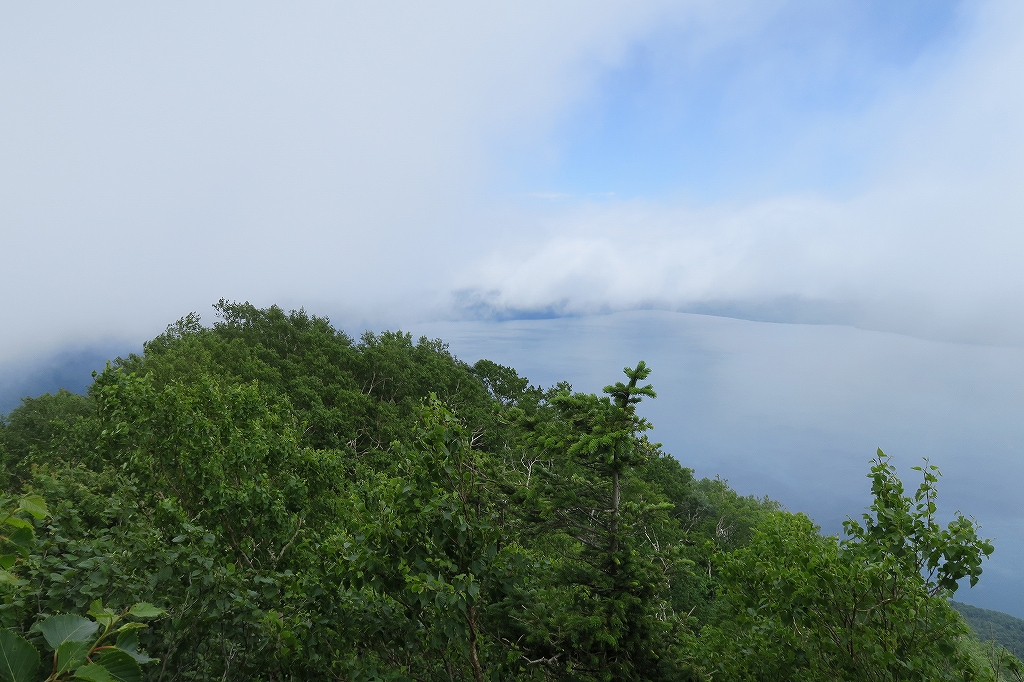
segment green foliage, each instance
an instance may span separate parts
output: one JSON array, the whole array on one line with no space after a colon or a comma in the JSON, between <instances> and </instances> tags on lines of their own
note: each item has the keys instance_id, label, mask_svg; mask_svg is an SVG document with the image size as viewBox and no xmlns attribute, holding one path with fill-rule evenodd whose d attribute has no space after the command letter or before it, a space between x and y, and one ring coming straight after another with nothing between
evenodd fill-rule
<instances>
[{"instance_id":1,"label":"green foliage","mask_svg":"<svg viewBox=\"0 0 1024 682\"><path fill-rule=\"evenodd\" d=\"M38 651L22 637L8 630L1 630L0 635L0 676L11 682L28 682L34 679L35 674L40 665L40 659Z\"/></svg>"},{"instance_id":2,"label":"green foliage","mask_svg":"<svg viewBox=\"0 0 1024 682\"><path fill-rule=\"evenodd\" d=\"M493 586L496 570L495 560L500 539L498 514L487 501L480 455L472 451L468 433L447 407L432 394L422 410L422 425L417 429L415 445L406 452L397 476L379 476L376 486L367 489L359 504L361 523L354 540L347 543L354 586L368 587L401 607L406 620L404 631L416 634L407 646L417 650L420 665L434 658L441 668L453 665L452 657L467 661L475 679L484 679L479 643L479 606Z\"/></svg>"},{"instance_id":3,"label":"green foliage","mask_svg":"<svg viewBox=\"0 0 1024 682\"><path fill-rule=\"evenodd\" d=\"M927 464L912 469L921 473L923 480L912 497L905 496L902 482L897 476L888 456L879 449L871 469L873 503L863 518L864 524L850 519L843 524L849 539L844 543L847 550L874 562L895 564L904 572L922 576L925 588L933 595L943 591L956 592L960 578L968 577L973 588L982 573L981 562L993 552L992 542L977 538L977 524L960 514L944 528L936 521L936 486L939 474L938 467Z\"/></svg>"},{"instance_id":4,"label":"green foliage","mask_svg":"<svg viewBox=\"0 0 1024 682\"><path fill-rule=\"evenodd\" d=\"M146 603L140 603L120 612L104 607L100 600L95 600L87 613L93 619L71 614L58 614L42 618L30 631L41 633L45 647L43 659L52 659L52 668L44 682L55 682L74 678L102 682L142 682L143 675L140 663L155 662L138 649L137 631L147 625L134 621L125 622L127 618L152 619L164 615L164 611ZM30 682L37 679L36 671L40 666L40 654L34 645L20 635L10 630L2 630L0 634L0 677L13 682Z\"/></svg>"},{"instance_id":5,"label":"green foliage","mask_svg":"<svg viewBox=\"0 0 1024 682\"><path fill-rule=\"evenodd\" d=\"M25 398L21 406L10 414L6 420L0 419L0 458L3 464L4 488L23 483L30 475L31 465L60 461L81 461L88 458L89 443L95 438L94 406L89 398L61 389L55 394L47 394L34 398Z\"/></svg>"},{"instance_id":6,"label":"green foliage","mask_svg":"<svg viewBox=\"0 0 1024 682\"><path fill-rule=\"evenodd\" d=\"M215 307L220 319L211 329L200 326L198 316L185 317L147 345L143 356L133 356L117 363L134 374L149 374L157 388L170 381L189 382L204 375L229 384L259 384L265 393L286 400L300 425L300 444L319 449L336 449L361 456L378 468L387 466L390 444L395 441L410 443L420 401L432 392L461 415L471 431L493 423L493 410L486 388L471 368L455 360L441 341L421 338L415 344L409 334L390 332L364 334L359 343L331 326L328 319L310 316L301 310L286 313L275 306L261 310L250 304L221 301Z\"/></svg>"},{"instance_id":7,"label":"green foliage","mask_svg":"<svg viewBox=\"0 0 1024 682\"><path fill-rule=\"evenodd\" d=\"M821 536L809 518L778 511L757 529L750 545L722 558L723 584L736 613L734 620L709 633L710 639L726 650L725 656L708 656L716 675L724 679L778 679L923 680L958 679L970 663L957 644L967 634L963 624L946 597L958 587L956 581L969 575L974 583L981 572L981 560L993 551L990 543L977 537L975 524L959 515L944 529L935 521L937 470L932 466L916 467L924 479L913 496L903 495L903 486L887 456L880 450L870 472L874 501L861 523L850 519L845 525L847 536L843 541Z\"/></svg>"},{"instance_id":8,"label":"green foliage","mask_svg":"<svg viewBox=\"0 0 1024 682\"><path fill-rule=\"evenodd\" d=\"M498 604L506 640L515 642L519 661L550 676L578 679L648 679L674 675L678 615L671 612L670 587L683 564L669 512L672 505L640 475L649 461L660 456L657 447L643 435L650 423L634 414L641 397L655 395L650 386L637 386L650 372L642 362L635 369L625 368L629 384L619 383L606 389L613 399L571 392L568 386L557 386L536 405L533 414L513 413L525 430L518 445L523 472L510 467L520 479L509 496L521 499L513 513L522 532L520 581Z\"/></svg>"},{"instance_id":9,"label":"green foliage","mask_svg":"<svg viewBox=\"0 0 1024 682\"><path fill-rule=\"evenodd\" d=\"M0 493L0 585L17 586L23 583L16 575L16 566L28 558L35 543L35 529L32 521L45 519L48 513L45 501L40 495L31 494L23 495L18 499L7 497Z\"/></svg>"},{"instance_id":10,"label":"green foliage","mask_svg":"<svg viewBox=\"0 0 1024 682\"><path fill-rule=\"evenodd\" d=\"M158 389L148 376L139 377L117 369L98 378L94 392L105 427L102 436L115 461L160 496L162 505L227 538L239 561L250 567L276 568L299 537L304 523L319 522L329 502L318 498L331 493L330 480L323 480L335 465L330 455L299 447L294 420L285 408L266 396L255 383L225 387L203 375L187 385L171 381Z\"/></svg>"},{"instance_id":11,"label":"green foliage","mask_svg":"<svg viewBox=\"0 0 1024 682\"><path fill-rule=\"evenodd\" d=\"M84 397L63 392L28 399L0 424L0 473L12 494L0 504L0 676L8 679L227 680L778 680L1012 679L1017 662L1009 652L977 643L947 602L959 579L977 580L991 547L964 516L940 527L934 500L937 470L925 465L918 491L907 496L888 459L880 453L871 470L875 501L862 520L849 522L844 540L822 536L809 518L785 512L772 500L740 496L721 479L700 479L648 438L651 425L637 410L655 394L642 361L599 396L576 392L566 383L542 390L512 369L483 359L469 367L440 342L393 331L351 338L318 316L220 301L212 327L190 314L145 345L143 353L112 361Z\"/></svg>"},{"instance_id":12,"label":"green foliage","mask_svg":"<svg viewBox=\"0 0 1024 682\"><path fill-rule=\"evenodd\" d=\"M1008 650L993 641L982 642L976 639L966 638L959 643L961 650L969 662L966 667L976 675L976 679L986 682L1024 682L1024 664Z\"/></svg>"},{"instance_id":13,"label":"green foliage","mask_svg":"<svg viewBox=\"0 0 1024 682\"><path fill-rule=\"evenodd\" d=\"M986 642L991 641L1006 649L1015 656L1019 657L1024 654L1024 620L996 611L980 608L966 604L953 601L950 605L959 612L979 639Z\"/></svg>"}]
</instances>

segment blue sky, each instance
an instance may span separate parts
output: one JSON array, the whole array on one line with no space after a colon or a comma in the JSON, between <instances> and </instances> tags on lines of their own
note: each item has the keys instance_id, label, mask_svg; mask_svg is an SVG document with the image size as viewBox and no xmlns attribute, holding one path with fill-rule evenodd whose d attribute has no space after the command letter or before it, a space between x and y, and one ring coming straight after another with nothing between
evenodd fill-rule
<instances>
[{"instance_id":1,"label":"blue sky","mask_svg":"<svg viewBox=\"0 0 1024 682\"><path fill-rule=\"evenodd\" d=\"M221 297L324 313L350 332L394 327L449 337L456 354L508 362L542 383L567 377L594 391L643 353L662 374L654 420L671 451L706 475L723 474L744 492L772 494L830 527L861 504L859 471L878 445L911 459L930 452L950 476L951 500L1001 531L1003 552L976 600L1024 616L1018 590L1024 516L1013 494L1024 482L1015 416L1024 406L1024 116L1024 5L1010 0L947 1L667 0L524 2L504 5L472 3L369 5L181 2L162 7L110 2L86 6L0 5L0 362L0 410L27 392L82 387L101 358L133 350L190 310L205 313Z\"/></svg>"},{"instance_id":2,"label":"blue sky","mask_svg":"<svg viewBox=\"0 0 1024 682\"><path fill-rule=\"evenodd\" d=\"M694 48L704 27L669 23L629 47L618 64L601 70L590 93L566 109L546 142L553 151L539 162L533 149L508 151L512 166L520 173L512 180L525 191L547 191L586 196L613 193L621 198L684 196L706 203L727 198L759 198L781 192L818 192L847 195L861 184L862 176L874 164L880 141L856 126L858 121L897 90L918 88L934 77L965 37L972 16L962 2L797 2L782 7L757 24L705 48Z\"/></svg>"}]
</instances>

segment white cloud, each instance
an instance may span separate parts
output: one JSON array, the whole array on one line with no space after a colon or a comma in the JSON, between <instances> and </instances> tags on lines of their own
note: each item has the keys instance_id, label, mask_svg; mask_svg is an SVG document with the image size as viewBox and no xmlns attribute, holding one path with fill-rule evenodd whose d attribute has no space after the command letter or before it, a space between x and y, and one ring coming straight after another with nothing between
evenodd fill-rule
<instances>
[{"instance_id":1,"label":"white cloud","mask_svg":"<svg viewBox=\"0 0 1024 682\"><path fill-rule=\"evenodd\" d=\"M448 290L447 261L469 261L489 237L475 229L480 192L494 172L489 156L494 140L533 136L592 85L594 75L654 26L705 16L708 23L730 31L718 2L640 2L380 4L180 3L161 7L114 3L61 8L33 5L5 9L0 28L0 284L3 290L0 354L9 357L66 341L85 343L108 335L145 338L179 315L224 296L270 303L318 305L366 319L393 320L428 305Z\"/></svg>"},{"instance_id":2,"label":"white cloud","mask_svg":"<svg viewBox=\"0 0 1024 682\"><path fill-rule=\"evenodd\" d=\"M751 34L788 2L650 2L401 5L178 4L164 8L116 5L53 9L32 5L8 11L0 29L0 285L3 289L0 357L9 359L59 345L151 336L170 320L222 297L309 307L375 326L444 314L449 296L497 309L579 312L640 307L717 310L755 317L815 317L922 333L1016 340L1019 242L1020 51L1013 5L993 3L940 81L895 94L846 128L893 151L876 169L875 184L853 199L785 195L756 203L703 206L603 198L568 210L554 191L550 206L530 212L495 200L496 148L522 143L533 149L628 51L671 24L692 40L685 59Z\"/></svg>"},{"instance_id":3,"label":"white cloud","mask_svg":"<svg viewBox=\"0 0 1024 682\"><path fill-rule=\"evenodd\" d=\"M914 334L990 343L1024 343L1024 183L1024 108L1024 45L1016 31L1024 14L1019 3L992 2L978 15L970 40L926 87L910 83L846 126L862 138L865 146L884 145L863 190L853 197L784 196L740 205L726 203L701 207L663 202L604 202L579 205L545 218L544 238L524 245L503 244L487 259L466 269L456 301L499 313L551 310L567 314L649 307L684 310L711 310L760 319L840 322Z\"/></svg>"}]
</instances>

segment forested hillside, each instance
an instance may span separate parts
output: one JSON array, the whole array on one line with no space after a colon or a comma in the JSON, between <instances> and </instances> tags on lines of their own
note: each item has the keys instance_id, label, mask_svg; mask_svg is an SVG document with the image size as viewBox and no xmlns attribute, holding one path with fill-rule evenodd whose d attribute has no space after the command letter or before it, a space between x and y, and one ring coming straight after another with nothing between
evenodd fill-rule
<instances>
[{"instance_id":1,"label":"forested hillside","mask_svg":"<svg viewBox=\"0 0 1024 682\"><path fill-rule=\"evenodd\" d=\"M575 392L568 384L537 388L513 369L484 360L470 366L454 358L443 343L387 332L353 339L313 315L221 301L212 328L190 315L144 346L144 353L113 361L83 396L63 392L25 400L0 426L5 527L0 616L0 675L12 679L124 679L181 680L1021 680L1017 660L1000 649L980 647L948 600L963 577L975 584L992 547L962 515L943 527L935 520L938 471L924 464L914 475L921 485L907 491L882 451L867 466L874 502L864 515L853 509L843 538L822 536L812 521L767 499L741 497L720 480L696 479L689 467L701 453L667 454L649 438L642 402L657 398L643 361L610 378L602 396ZM56 634L57 614L76 615L91 640ZM9 663L41 653L30 672Z\"/></svg>"},{"instance_id":2,"label":"forested hillside","mask_svg":"<svg viewBox=\"0 0 1024 682\"><path fill-rule=\"evenodd\" d=\"M1005 648L1018 657L1024 656L1024 621L1004 613L956 602L952 602L953 607L965 618L972 630L980 640L987 642L991 641Z\"/></svg>"}]
</instances>

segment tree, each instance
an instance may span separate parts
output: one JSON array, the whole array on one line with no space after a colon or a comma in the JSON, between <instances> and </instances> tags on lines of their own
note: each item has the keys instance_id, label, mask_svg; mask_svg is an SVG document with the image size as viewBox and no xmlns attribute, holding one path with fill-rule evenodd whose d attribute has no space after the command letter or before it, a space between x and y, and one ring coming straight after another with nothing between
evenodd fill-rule
<instances>
[{"instance_id":1,"label":"tree","mask_svg":"<svg viewBox=\"0 0 1024 682\"><path fill-rule=\"evenodd\" d=\"M432 394L423 407L415 445L406 451L397 476L380 476L374 486L361 495L362 521L349 545L352 581L358 587L366 586L400 606L408 617L407 629L415 635L412 641L400 643L419 655L420 661L411 663L412 667L421 666L435 657L448 672L461 661L452 659L453 654L467 663L476 682L482 682L486 673L481 658L480 605L493 587L500 534L497 512L489 504L480 454L472 450L467 431L447 407Z\"/></svg>"},{"instance_id":2,"label":"tree","mask_svg":"<svg viewBox=\"0 0 1024 682\"><path fill-rule=\"evenodd\" d=\"M706 634L709 647L720 651L708 657L710 670L720 679L870 680L875 681L960 679L970 665L958 641L966 635L965 625L949 605L948 598L958 587L957 581L968 576L973 586L981 573L981 563L993 550L991 543L978 537L976 524L959 513L945 528L937 522L935 501L938 468L928 465L913 468L922 473L922 482L912 496L907 496L888 456L879 450L870 472L874 502L861 521L846 521L846 539L819 536L817 529L805 515L776 512L758 528L750 545L722 558L723 588L734 609L734 621Z\"/></svg>"},{"instance_id":3,"label":"tree","mask_svg":"<svg viewBox=\"0 0 1024 682\"><path fill-rule=\"evenodd\" d=\"M666 578L677 558L673 547L658 542L672 506L637 473L658 450L644 435L651 423L637 415L634 408L643 398L656 396L651 385L638 386L651 372L642 360L635 368L624 368L628 380L604 388L610 398L571 392L566 385L549 398L554 415L535 419L528 439L544 465L537 467L537 480L527 532L550 556L550 574L538 580L527 610L531 615L531 630L524 639L533 643L527 658L544 663L548 669L572 679L589 680L655 679L672 673L673 659L671 632L673 623L665 597Z\"/></svg>"}]
</instances>

